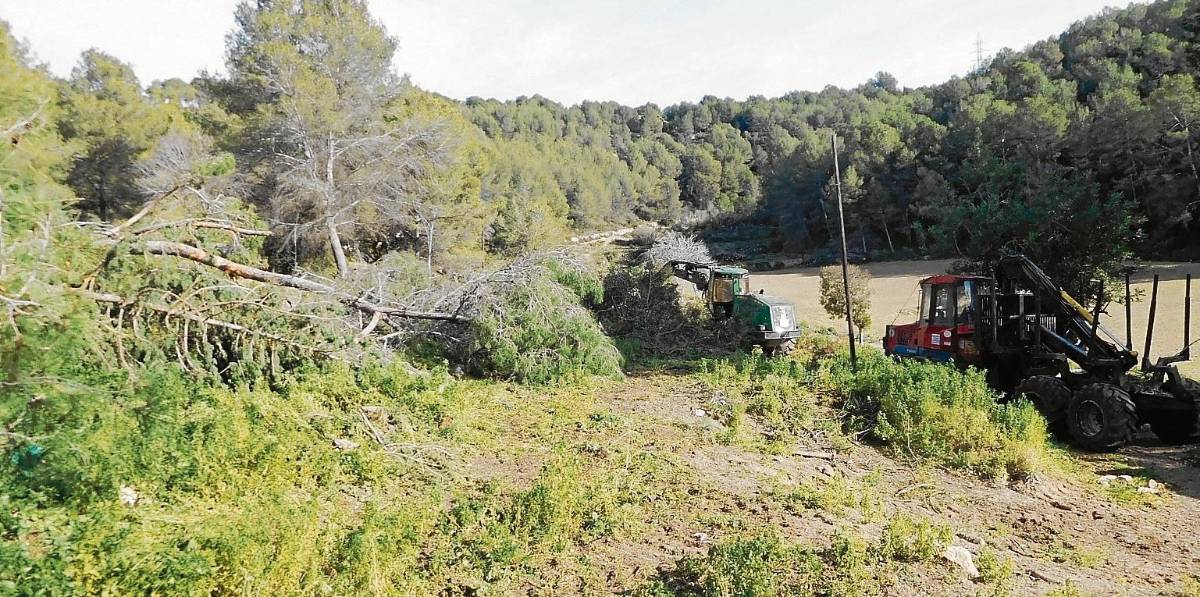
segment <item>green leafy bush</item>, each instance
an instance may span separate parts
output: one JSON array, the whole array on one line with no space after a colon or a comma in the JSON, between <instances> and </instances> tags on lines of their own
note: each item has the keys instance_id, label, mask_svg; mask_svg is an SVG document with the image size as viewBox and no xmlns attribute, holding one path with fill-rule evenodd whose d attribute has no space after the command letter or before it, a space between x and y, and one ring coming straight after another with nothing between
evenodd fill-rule
<instances>
[{"instance_id":1,"label":"green leafy bush","mask_svg":"<svg viewBox=\"0 0 1200 597\"><path fill-rule=\"evenodd\" d=\"M524 578L555 554L581 543L635 532L658 466L654 455L617 453L597 457L565 452L551 458L528 487L514 488L498 482L466 483L442 472L441 460L470 445L489 408L484 397L497 388L487 382L454 380L445 370L420 371L399 363L312 367L280 379L275 386L226 388L186 375L174 364L108 387L94 399L107 401L108 409L91 408L68 424L38 430L35 444L7 445L0 467L0 482L6 489L0 512L0 579L22 579L21 587L0 584L0 591L21 594L314 594L429 594L467 577L503 589L512 578ZM27 445L41 448L38 457L28 457ZM46 402L69 399L47 394Z\"/></svg>"},{"instance_id":2,"label":"green leafy bush","mask_svg":"<svg viewBox=\"0 0 1200 597\"><path fill-rule=\"evenodd\" d=\"M882 559L909 562L926 562L940 556L952 538L951 530L947 526L934 524L926 520L916 519L904 514L897 514L885 525L879 545L879 554Z\"/></svg>"},{"instance_id":3,"label":"green leafy bush","mask_svg":"<svg viewBox=\"0 0 1200 597\"><path fill-rule=\"evenodd\" d=\"M704 557L686 558L681 561L669 582L659 581L679 595L692 595L734 597L750 597L808 593L813 579L819 577L824 565L815 553L800 546L787 545L774 533L763 533L744 537L737 537L713 545Z\"/></svg>"},{"instance_id":4,"label":"green leafy bush","mask_svg":"<svg viewBox=\"0 0 1200 597\"><path fill-rule=\"evenodd\" d=\"M699 377L712 387L720 391L720 401L709 406L717 416L728 414L722 419L735 431L733 423L739 422L741 414L753 416L763 429L766 450L777 451L786 448L802 434L820 428L822 424L815 415L817 406L815 397L809 389L814 381L813 371L801 366L796 360L767 358L741 353L727 358L702 360L699 364Z\"/></svg>"},{"instance_id":5,"label":"green leafy bush","mask_svg":"<svg viewBox=\"0 0 1200 597\"><path fill-rule=\"evenodd\" d=\"M853 370L844 353L824 363L821 383L842 398L853 415L849 424L853 430L867 433L894 454L966 471L986 478L1025 477L1050 466L1050 449L1044 420L1028 402L1000 404L979 371L961 372L945 365L913 362L895 362L877 350L860 352L857 370Z\"/></svg>"},{"instance_id":6,"label":"green leafy bush","mask_svg":"<svg viewBox=\"0 0 1200 597\"><path fill-rule=\"evenodd\" d=\"M952 367L933 363L895 362L876 349L860 350L857 369L852 369L846 351L835 349L830 338L819 334L806 334L790 359L770 359L749 355L703 360L698 364L699 376L720 393L726 402L713 412L743 413L755 417L767 436L766 449L783 448L807 432L822 431L835 447L846 439L827 427L825 420L815 414L822 396L833 396L837 406L846 410L845 428L854 434L871 438L893 455L955 469L986 478L1022 478L1056 466L1044 419L1028 402L1000 403L979 371L962 372Z\"/></svg>"}]
</instances>

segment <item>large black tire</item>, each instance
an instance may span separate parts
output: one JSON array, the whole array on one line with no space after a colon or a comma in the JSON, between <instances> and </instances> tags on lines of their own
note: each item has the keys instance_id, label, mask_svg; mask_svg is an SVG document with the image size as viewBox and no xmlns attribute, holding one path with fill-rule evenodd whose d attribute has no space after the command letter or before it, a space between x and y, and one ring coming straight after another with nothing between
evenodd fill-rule
<instances>
[{"instance_id":1,"label":"large black tire","mask_svg":"<svg viewBox=\"0 0 1200 597\"><path fill-rule=\"evenodd\" d=\"M1181 399L1190 401L1194 408L1189 416L1183 413L1152 416L1146 417L1151 429L1160 440L1167 444L1175 445L1191 443L1200 440L1200 382L1184 379L1179 387L1173 389L1172 394Z\"/></svg>"},{"instance_id":2,"label":"large black tire","mask_svg":"<svg viewBox=\"0 0 1200 597\"><path fill-rule=\"evenodd\" d=\"M1017 385L1012 394L1014 398L1024 397L1034 405L1047 421L1047 427L1058 435L1067 429L1065 423L1067 409L1071 399L1072 393L1065 383L1060 378L1044 375L1040 375L1027 378Z\"/></svg>"},{"instance_id":3,"label":"large black tire","mask_svg":"<svg viewBox=\"0 0 1200 597\"><path fill-rule=\"evenodd\" d=\"M1113 451L1127 444L1132 438L1138 426L1135 403L1127 392L1114 385L1103 383L1096 383L1084 387L1074 393L1067 409L1067 425L1071 436L1077 445L1088 450L1100 452Z\"/></svg>"}]
</instances>

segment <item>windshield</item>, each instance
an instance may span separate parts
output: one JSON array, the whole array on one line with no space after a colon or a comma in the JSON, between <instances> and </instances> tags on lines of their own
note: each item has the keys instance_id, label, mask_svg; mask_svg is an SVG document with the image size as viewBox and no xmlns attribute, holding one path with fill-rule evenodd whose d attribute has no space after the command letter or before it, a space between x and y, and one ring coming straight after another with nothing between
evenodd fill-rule
<instances>
[{"instance_id":1,"label":"windshield","mask_svg":"<svg viewBox=\"0 0 1200 597\"><path fill-rule=\"evenodd\" d=\"M726 278L716 278L713 282L713 290L712 301L718 303L723 303L732 302L734 297L733 286L733 280Z\"/></svg>"}]
</instances>

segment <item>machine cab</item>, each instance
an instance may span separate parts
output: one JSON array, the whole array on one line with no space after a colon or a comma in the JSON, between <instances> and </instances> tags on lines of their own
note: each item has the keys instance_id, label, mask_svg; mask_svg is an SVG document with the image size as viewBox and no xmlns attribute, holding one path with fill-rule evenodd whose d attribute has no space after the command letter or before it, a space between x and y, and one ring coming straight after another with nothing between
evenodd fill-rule
<instances>
[{"instance_id":1,"label":"machine cab","mask_svg":"<svg viewBox=\"0 0 1200 597\"><path fill-rule=\"evenodd\" d=\"M912 324L887 326L884 342L885 353L899 357L913 357L936 361L970 364L979 358L974 331L979 321L981 297L989 293L990 279L948 275L931 277L922 281L920 286L917 321Z\"/></svg>"},{"instance_id":2,"label":"machine cab","mask_svg":"<svg viewBox=\"0 0 1200 597\"><path fill-rule=\"evenodd\" d=\"M734 267L715 267L712 272L712 279L706 290L708 303L712 306L713 316L717 318L724 318L732 316L734 307L735 295L747 295L751 293L748 269Z\"/></svg>"}]
</instances>

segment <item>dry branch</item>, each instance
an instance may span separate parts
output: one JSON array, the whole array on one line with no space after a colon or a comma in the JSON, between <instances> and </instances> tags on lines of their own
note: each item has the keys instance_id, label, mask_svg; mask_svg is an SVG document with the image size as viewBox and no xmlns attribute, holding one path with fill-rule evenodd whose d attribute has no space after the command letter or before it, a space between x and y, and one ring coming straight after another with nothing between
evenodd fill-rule
<instances>
[{"instance_id":1,"label":"dry branch","mask_svg":"<svg viewBox=\"0 0 1200 597\"><path fill-rule=\"evenodd\" d=\"M163 314L169 318L174 317L211 326L247 334L278 342L292 347L318 353L331 353L333 349L325 349L304 344L287 338L281 335L255 330L242 325L205 316L154 303L140 303L141 307ZM81 295L97 302L125 306L134 302L118 295L110 293L101 293L76 289L75 291Z\"/></svg>"},{"instance_id":2,"label":"dry branch","mask_svg":"<svg viewBox=\"0 0 1200 597\"><path fill-rule=\"evenodd\" d=\"M227 221L203 218L191 218L178 221L160 223L146 226L133 231L131 235L138 236L158 230L180 227L188 227L223 230L246 236L268 236L273 235L271 231L243 227Z\"/></svg>"},{"instance_id":3,"label":"dry branch","mask_svg":"<svg viewBox=\"0 0 1200 597\"><path fill-rule=\"evenodd\" d=\"M39 117L44 106L45 102L27 117L22 118L1 132L0 133L0 138L4 138L10 142L16 144L21 135L33 129L35 123Z\"/></svg>"},{"instance_id":4,"label":"dry branch","mask_svg":"<svg viewBox=\"0 0 1200 597\"><path fill-rule=\"evenodd\" d=\"M346 305L373 315L378 313L382 316L464 323L469 323L472 319L458 312L453 313L421 310L378 304L343 292L331 285L302 277L274 272L235 262L197 247L179 242L156 240L146 240L129 245L129 252L179 257L221 270L230 277L252 280L272 285L329 295Z\"/></svg>"},{"instance_id":5,"label":"dry branch","mask_svg":"<svg viewBox=\"0 0 1200 597\"><path fill-rule=\"evenodd\" d=\"M645 254L646 261L654 268L662 267L673 261L683 261L704 264L715 263L706 245L695 237L689 236L673 231L669 231L656 239L652 246Z\"/></svg>"},{"instance_id":6,"label":"dry branch","mask_svg":"<svg viewBox=\"0 0 1200 597\"><path fill-rule=\"evenodd\" d=\"M151 212L165 199L173 194L180 189L183 185L178 185L158 195L146 203L137 213L121 224L109 229L104 233L108 236L114 238L121 236L122 232L145 217Z\"/></svg>"}]
</instances>

